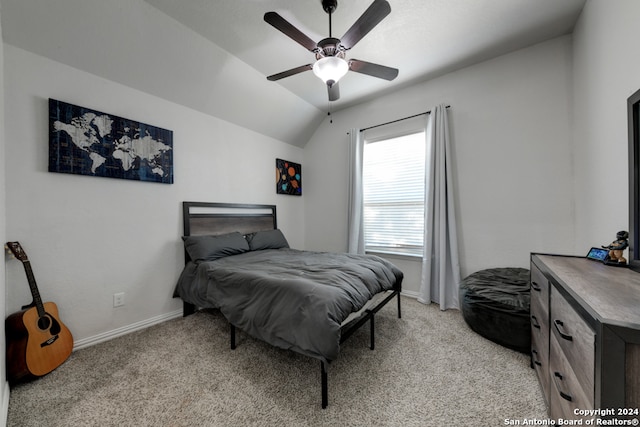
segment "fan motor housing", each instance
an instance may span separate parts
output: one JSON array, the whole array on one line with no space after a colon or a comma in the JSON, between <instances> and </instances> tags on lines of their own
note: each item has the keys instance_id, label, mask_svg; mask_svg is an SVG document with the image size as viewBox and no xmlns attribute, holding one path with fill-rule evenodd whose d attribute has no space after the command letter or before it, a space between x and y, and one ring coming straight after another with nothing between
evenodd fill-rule
<instances>
[{"instance_id":1,"label":"fan motor housing","mask_svg":"<svg viewBox=\"0 0 640 427\"><path fill-rule=\"evenodd\" d=\"M331 14L336 10L337 6L337 0L322 0L322 4L323 8L326 13Z\"/></svg>"},{"instance_id":2,"label":"fan motor housing","mask_svg":"<svg viewBox=\"0 0 640 427\"><path fill-rule=\"evenodd\" d=\"M345 54L344 48L339 44L341 43L340 39L328 37L318 42L318 47L320 51L316 52L316 59L319 59L325 57L337 56L338 57L344 58Z\"/></svg>"}]
</instances>

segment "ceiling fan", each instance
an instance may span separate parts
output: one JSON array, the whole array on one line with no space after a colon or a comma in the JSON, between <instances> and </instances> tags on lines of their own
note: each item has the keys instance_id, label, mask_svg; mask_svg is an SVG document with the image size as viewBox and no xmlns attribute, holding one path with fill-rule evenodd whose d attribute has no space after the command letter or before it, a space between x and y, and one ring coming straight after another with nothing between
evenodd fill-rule
<instances>
[{"instance_id":1,"label":"ceiling fan","mask_svg":"<svg viewBox=\"0 0 640 427\"><path fill-rule=\"evenodd\" d=\"M368 33L391 12L390 4L385 0L375 0L345 34L341 39L333 38L331 34L331 16L337 7L337 0L322 0L323 9L329 16L329 37L321 40L317 43L304 34L276 12L267 12L264 16L265 21L307 49L315 55L316 62L312 64L307 64L266 77L270 82L311 70L327 85L329 100L334 101L340 97L338 82L349 70L359 73L391 81L398 75L398 69L393 68L356 59L345 59L346 52L352 48Z\"/></svg>"}]
</instances>

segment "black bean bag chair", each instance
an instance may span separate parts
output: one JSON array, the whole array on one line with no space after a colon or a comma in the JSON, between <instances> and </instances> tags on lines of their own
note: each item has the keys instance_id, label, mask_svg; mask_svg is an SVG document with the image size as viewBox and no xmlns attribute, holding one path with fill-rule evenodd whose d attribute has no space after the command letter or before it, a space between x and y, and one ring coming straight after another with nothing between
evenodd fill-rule
<instances>
[{"instance_id":1,"label":"black bean bag chair","mask_svg":"<svg viewBox=\"0 0 640 427\"><path fill-rule=\"evenodd\" d=\"M470 275L461 281L459 292L459 299L462 313L466 322L473 331L498 344L523 353L530 353L531 344L530 317L530 277L529 270L521 268L493 268L479 271Z\"/></svg>"}]
</instances>

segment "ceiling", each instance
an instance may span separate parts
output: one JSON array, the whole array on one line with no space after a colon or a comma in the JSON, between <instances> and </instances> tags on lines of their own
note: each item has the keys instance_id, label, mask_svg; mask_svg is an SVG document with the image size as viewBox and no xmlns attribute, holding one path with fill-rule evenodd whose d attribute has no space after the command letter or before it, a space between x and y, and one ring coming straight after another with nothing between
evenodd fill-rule
<instances>
[{"instance_id":1,"label":"ceiling","mask_svg":"<svg viewBox=\"0 0 640 427\"><path fill-rule=\"evenodd\" d=\"M262 20L266 12L275 11L316 42L329 35L328 17L319 0L0 0L2 39L5 43L69 66L229 122L282 142L303 148L326 117L328 111L337 111L416 83L559 36L571 33L586 0L388 0L392 12L347 53L347 57L399 68L399 76L391 82L350 71L340 82L340 99L329 104L326 86L309 71L274 82L267 81L266 76L314 62L313 54ZM374 0L341 0L332 18L332 36L340 38L367 9ZM100 91L87 93L87 88L80 86L80 91L69 93L60 87L59 99L81 102L100 110ZM13 55L14 50L5 50L5 57Z\"/></svg>"},{"instance_id":2,"label":"ceiling","mask_svg":"<svg viewBox=\"0 0 640 427\"><path fill-rule=\"evenodd\" d=\"M391 13L347 53L347 58L354 58L398 68L399 76L392 82L353 72L348 73L340 82L340 99L330 104L333 111L353 105L392 90L441 75L445 73L565 34L571 33L586 0L389 0ZM262 20L266 11L275 11L313 40L318 41L329 36L328 16L322 8L321 0L246 0L222 1L202 0L145 0L150 4L219 46L265 76L314 62L313 54ZM326 111L328 104L327 91L322 82L309 71L270 84L280 85L319 109ZM332 36L340 38L370 5L373 0L344 0L338 2L338 7L332 17Z\"/></svg>"}]
</instances>

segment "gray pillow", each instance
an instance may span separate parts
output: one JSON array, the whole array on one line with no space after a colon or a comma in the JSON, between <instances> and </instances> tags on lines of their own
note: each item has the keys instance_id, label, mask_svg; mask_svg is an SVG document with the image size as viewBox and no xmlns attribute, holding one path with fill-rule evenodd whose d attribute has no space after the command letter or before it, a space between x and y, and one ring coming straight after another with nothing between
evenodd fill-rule
<instances>
[{"instance_id":1,"label":"gray pillow","mask_svg":"<svg viewBox=\"0 0 640 427\"><path fill-rule=\"evenodd\" d=\"M186 251L193 262L212 261L227 256L240 254L250 250L249 245L241 233L236 232L226 234L217 236L206 235L198 236L184 236L183 239Z\"/></svg>"},{"instance_id":2,"label":"gray pillow","mask_svg":"<svg viewBox=\"0 0 640 427\"><path fill-rule=\"evenodd\" d=\"M284 248L289 248L289 244L280 229L273 229L275 230L261 231L250 234L246 236L249 246L251 250L277 249Z\"/></svg>"}]
</instances>

